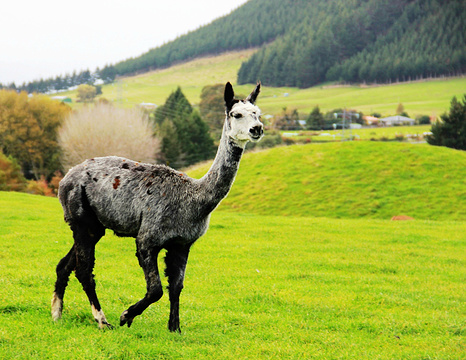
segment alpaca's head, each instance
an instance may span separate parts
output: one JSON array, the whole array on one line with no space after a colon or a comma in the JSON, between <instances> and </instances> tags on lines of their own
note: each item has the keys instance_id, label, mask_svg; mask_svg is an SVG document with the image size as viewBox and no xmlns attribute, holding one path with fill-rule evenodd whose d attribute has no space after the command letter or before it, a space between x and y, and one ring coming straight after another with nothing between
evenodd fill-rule
<instances>
[{"instance_id":1,"label":"alpaca's head","mask_svg":"<svg viewBox=\"0 0 466 360\"><path fill-rule=\"evenodd\" d=\"M259 108L254 104L260 91L260 83L258 83L253 91L246 99L242 100L234 99L234 93L232 85L228 82L225 87L224 97L226 109L226 117L227 135L239 146L244 147L248 141L259 141L263 136L263 125L260 120L261 113Z\"/></svg>"}]
</instances>

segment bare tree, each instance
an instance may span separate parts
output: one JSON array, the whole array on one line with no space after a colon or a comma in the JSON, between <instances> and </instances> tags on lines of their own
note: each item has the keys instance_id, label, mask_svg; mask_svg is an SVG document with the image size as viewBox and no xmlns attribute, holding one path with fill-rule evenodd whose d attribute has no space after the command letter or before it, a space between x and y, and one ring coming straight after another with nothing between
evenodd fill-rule
<instances>
[{"instance_id":1,"label":"bare tree","mask_svg":"<svg viewBox=\"0 0 466 360\"><path fill-rule=\"evenodd\" d=\"M115 107L110 104L100 103L93 107L85 107L67 117L59 131L59 143L63 153L61 161L63 166L66 171L73 166L80 163L86 159L97 157L113 155L134 159L145 162L154 162L160 147L160 141L153 137L153 131L146 114L140 109L123 109Z\"/></svg>"}]
</instances>

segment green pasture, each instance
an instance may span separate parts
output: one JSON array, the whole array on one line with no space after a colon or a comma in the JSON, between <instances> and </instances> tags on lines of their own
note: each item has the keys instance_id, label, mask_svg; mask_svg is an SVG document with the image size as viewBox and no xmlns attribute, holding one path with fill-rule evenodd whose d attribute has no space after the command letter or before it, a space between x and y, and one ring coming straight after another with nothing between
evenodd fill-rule
<instances>
[{"instance_id":1,"label":"green pasture","mask_svg":"<svg viewBox=\"0 0 466 360\"><path fill-rule=\"evenodd\" d=\"M268 89L274 94L270 97L260 99L259 105L265 113L278 114L285 106L289 109L296 109L306 117L317 104L323 113L338 108L345 108L363 112L365 114L377 112L385 116L395 115L398 104L401 102L409 116L414 118L418 115L438 116L449 110L452 96L462 97L466 88L466 78L453 78L455 79L435 80L418 82L371 86L319 86L306 89ZM285 92L289 96L284 96Z\"/></svg>"},{"instance_id":2,"label":"green pasture","mask_svg":"<svg viewBox=\"0 0 466 360\"><path fill-rule=\"evenodd\" d=\"M425 141L425 137L424 134L430 132L431 128L431 125L416 125L412 126L369 127L354 129L337 130L309 131L282 131L282 136L300 142L314 142L345 141L351 138L356 141L361 140L388 141L396 140L416 142Z\"/></svg>"},{"instance_id":3,"label":"green pasture","mask_svg":"<svg viewBox=\"0 0 466 360\"><path fill-rule=\"evenodd\" d=\"M97 247L96 277L97 289L107 317L117 328L102 332L93 321L89 305L79 283L72 275L66 294L63 319L57 323L50 321L50 302L55 278L54 267L71 246L71 233L62 219L62 212L57 199L0 191L0 359L369 359L463 359L466 349L466 279L465 222L420 220L400 222L370 219L343 219L271 216L228 212L220 209L213 214L209 232L192 248L181 303L182 336L167 331L169 304L166 295L135 320L131 328L118 327L119 316L123 310L143 296L145 288L142 272L137 264L134 241L107 233ZM257 202L269 201L265 192Z\"/></svg>"},{"instance_id":4,"label":"green pasture","mask_svg":"<svg viewBox=\"0 0 466 360\"><path fill-rule=\"evenodd\" d=\"M297 109L305 119L314 107L318 104L322 112L326 112L338 108L345 108L361 111L366 114L378 112L385 116L393 115L399 103L403 104L406 112L413 118L418 115L438 116L448 111L453 96L462 97L466 88L466 78L441 79L418 82L371 86L362 85L346 86L337 86L326 84L306 89L290 88L273 88L264 84L258 103L263 113L275 115L282 113L285 107L289 110ZM180 86L187 97L194 105L199 105L202 88L206 85L229 82L236 83L237 72L242 62L254 53L254 48L215 56L196 59L164 69L129 77L125 77L112 84L102 86L103 97L125 107L132 107L143 102L160 105L164 103L171 92ZM243 85L234 87L237 94L247 95L252 89L252 85ZM75 108L82 105L76 103L76 91L65 93L73 99Z\"/></svg>"}]
</instances>

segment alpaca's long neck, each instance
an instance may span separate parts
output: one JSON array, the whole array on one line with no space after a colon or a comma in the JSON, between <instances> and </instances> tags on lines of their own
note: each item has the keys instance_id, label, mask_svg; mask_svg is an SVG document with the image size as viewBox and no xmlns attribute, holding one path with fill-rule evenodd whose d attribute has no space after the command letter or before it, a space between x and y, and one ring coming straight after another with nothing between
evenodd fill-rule
<instances>
[{"instance_id":1,"label":"alpaca's long neck","mask_svg":"<svg viewBox=\"0 0 466 360\"><path fill-rule=\"evenodd\" d=\"M206 175L199 180L200 186L200 199L202 199L201 212L205 212L209 213L214 210L221 200L226 197L233 183L236 176L244 149L233 142L226 133L227 129L227 122L225 122L223 132L215 159L210 169Z\"/></svg>"}]
</instances>

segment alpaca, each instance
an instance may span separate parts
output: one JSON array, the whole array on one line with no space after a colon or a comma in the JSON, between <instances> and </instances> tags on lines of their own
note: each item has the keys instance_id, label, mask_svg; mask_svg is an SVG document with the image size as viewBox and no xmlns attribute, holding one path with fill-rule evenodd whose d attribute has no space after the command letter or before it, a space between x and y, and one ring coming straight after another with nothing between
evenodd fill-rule
<instances>
[{"instance_id":1,"label":"alpaca","mask_svg":"<svg viewBox=\"0 0 466 360\"><path fill-rule=\"evenodd\" d=\"M263 125L260 121L260 109L254 104L260 91L260 82L245 100L235 100L232 84L226 83L224 94L226 116L217 155L208 173L200 179L192 179L183 173L162 165L145 164L114 156L89 159L71 169L62 180L59 187L59 199L64 211L64 217L73 232L74 243L70 251L58 264L56 269L57 279L52 300L52 320L62 318L63 298L70 274L74 269L76 275L89 299L93 315L100 328L112 328L106 318L96 295L93 271L95 260L95 246L107 229L111 229L119 236L136 238L136 255L145 275L147 291L143 298L123 312L120 318L120 326L126 325L130 327L135 317L142 314L147 307L161 298L163 293L156 259L162 248L167 250L165 259L170 305L168 329L173 332L180 332L179 315L179 299L183 284L188 255L192 244L207 231L210 215L229 191L234 181L245 146L248 141L259 141L263 135Z\"/></svg>"}]
</instances>

